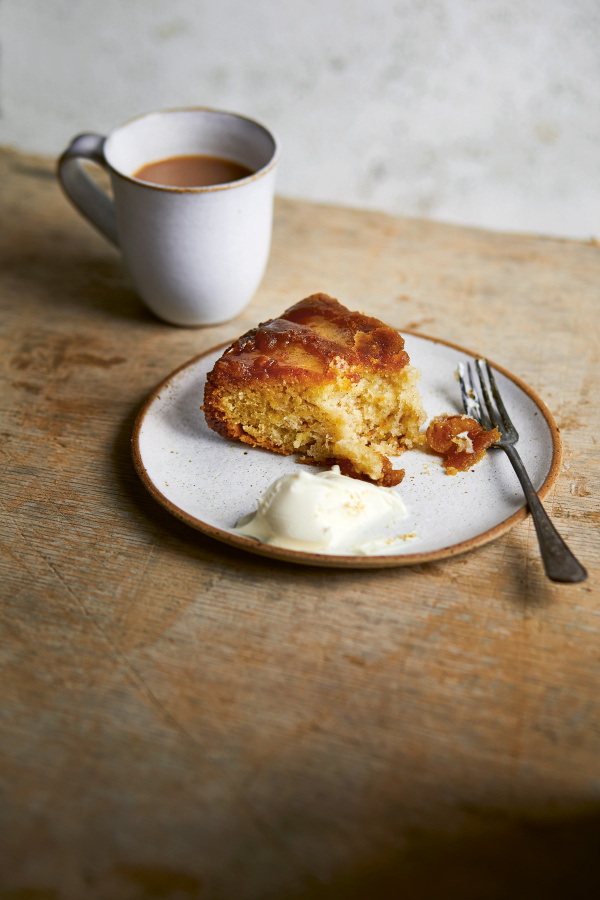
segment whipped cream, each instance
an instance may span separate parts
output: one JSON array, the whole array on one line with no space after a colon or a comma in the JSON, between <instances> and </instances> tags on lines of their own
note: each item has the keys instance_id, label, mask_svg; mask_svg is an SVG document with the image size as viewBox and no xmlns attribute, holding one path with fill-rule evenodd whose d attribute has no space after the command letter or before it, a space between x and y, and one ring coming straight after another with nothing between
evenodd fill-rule
<instances>
[{"instance_id":1,"label":"whipped cream","mask_svg":"<svg viewBox=\"0 0 600 900\"><path fill-rule=\"evenodd\" d=\"M408 515L405 504L392 490L342 475L338 466L317 474L301 471L283 476L275 481L259 500L256 511L240 520L235 529L236 532L282 548L314 552L325 551L341 546L349 547L352 538L360 535L368 526Z\"/></svg>"}]
</instances>

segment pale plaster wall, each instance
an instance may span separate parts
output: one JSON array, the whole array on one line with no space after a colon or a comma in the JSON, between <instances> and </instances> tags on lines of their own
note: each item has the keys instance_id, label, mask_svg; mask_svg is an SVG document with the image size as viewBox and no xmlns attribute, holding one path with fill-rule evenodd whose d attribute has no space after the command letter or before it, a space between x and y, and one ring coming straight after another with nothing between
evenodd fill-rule
<instances>
[{"instance_id":1,"label":"pale plaster wall","mask_svg":"<svg viewBox=\"0 0 600 900\"><path fill-rule=\"evenodd\" d=\"M278 133L284 148L277 188L281 194L498 229L583 237L600 236L600 0L167 0L0 0L0 143L43 154L57 154L74 134L84 130L103 132L142 111L178 105L206 105L243 112L264 121Z\"/></svg>"}]
</instances>

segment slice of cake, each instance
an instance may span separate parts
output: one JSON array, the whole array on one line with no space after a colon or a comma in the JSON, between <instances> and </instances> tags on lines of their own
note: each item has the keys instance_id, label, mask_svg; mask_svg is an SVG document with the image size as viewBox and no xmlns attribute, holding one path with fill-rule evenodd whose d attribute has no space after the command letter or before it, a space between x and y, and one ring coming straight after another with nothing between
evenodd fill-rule
<instances>
[{"instance_id":1,"label":"slice of cake","mask_svg":"<svg viewBox=\"0 0 600 900\"><path fill-rule=\"evenodd\" d=\"M389 487L400 482L404 472L393 469L389 458L414 445L425 417L417 387L418 371L410 365L401 334L377 319L353 312L325 294L314 294L291 307L280 317L264 323L244 334L226 350L208 375L203 407L208 425L225 437L284 454L300 454L304 460L318 464L338 464L343 473Z\"/></svg>"}]
</instances>

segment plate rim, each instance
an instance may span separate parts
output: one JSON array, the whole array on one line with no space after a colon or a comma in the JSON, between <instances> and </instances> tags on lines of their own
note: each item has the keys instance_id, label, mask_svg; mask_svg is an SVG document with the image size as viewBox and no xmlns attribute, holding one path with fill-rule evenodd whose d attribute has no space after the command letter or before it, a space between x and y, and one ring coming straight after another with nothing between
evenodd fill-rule
<instances>
[{"instance_id":1,"label":"plate rim","mask_svg":"<svg viewBox=\"0 0 600 900\"><path fill-rule=\"evenodd\" d=\"M139 478L152 497L166 510L187 525L216 540L257 555L297 564L330 568L348 568L367 569L419 565L457 556L492 542L524 520L530 514L526 504L506 519L484 532L459 543L426 552L384 556L366 556L314 553L277 547L242 535L236 535L202 521L179 507L165 496L151 479L143 462L139 444L141 430L149 410L160 393L184 370L192 367L205 357L231 345L231 341L225 341L204 351L183 363L166 376L146 398L136 416L131 437L131 450L134 467ZM542 500L555 484L561 467L563 452L560 431L548 406L530 386L519 377L488 358L491 366L518 386L534 403L542 413L549 428L552 442L552 460L547 476L537 493ZM401 335L409 335L456 350L472 358L477 358L476 354L459 344L443 339L426 335L412 329L397 329Z\"/></svg>"}]
</instances>

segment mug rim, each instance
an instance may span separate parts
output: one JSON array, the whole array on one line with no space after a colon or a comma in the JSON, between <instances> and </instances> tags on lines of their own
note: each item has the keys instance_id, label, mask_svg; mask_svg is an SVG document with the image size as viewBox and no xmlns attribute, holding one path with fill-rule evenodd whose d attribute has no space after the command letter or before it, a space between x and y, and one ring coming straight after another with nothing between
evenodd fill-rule
<instances>
[{"instance_id":1,"label":"mug rim","mask_svg":"<svg viewBox=\"0 0 600 900\"><path fill-rule=\"evenodd\" d=\"M281 152L281 146L276 134L261 122L247 115L205 106L195 106L193 107L174 107L146 112L133 117L110 131L103 140L102 151L105 164L112 174L119 178L144 188L175 193L210 193L240 187L257 180L267 174L277 165ZM260 128L273 141L273 152L268 162L258 170L243 178L221 184L198 186L184 186L162 185L142 180L122 172L113 165L109 160L106 153L107 145L113 136L141 120L173 113L195 113L202 112L226 116L247 122Z\"/></svg>"}]
</instances>

